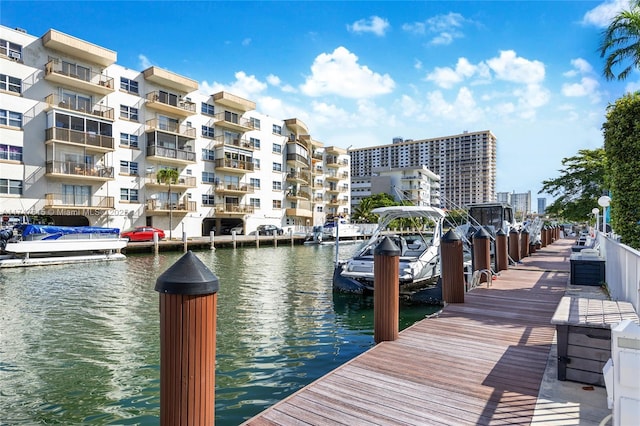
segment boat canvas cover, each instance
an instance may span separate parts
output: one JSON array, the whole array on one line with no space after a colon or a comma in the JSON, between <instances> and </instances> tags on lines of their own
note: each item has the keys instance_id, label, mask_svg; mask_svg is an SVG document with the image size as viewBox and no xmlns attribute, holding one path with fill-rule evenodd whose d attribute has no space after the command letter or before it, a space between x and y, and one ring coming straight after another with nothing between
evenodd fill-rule
<instances>
[{"instance_id":1,"label":"boat canvas cover","mask_svg":"<svg viewBox=\"0 0 640 426\"><path fill-rule=\"evenodd\" d=\"M49 235L41 239L47 240L48 239L56 239L67 234L102 234L119 236L120 231L119 228L110 228L87 226L80 226L76 227L66 226L42 225L27 224L19 227L21 230L22 238L25 239L30 236L43 235Z\"/></svg>"}]
</instances>

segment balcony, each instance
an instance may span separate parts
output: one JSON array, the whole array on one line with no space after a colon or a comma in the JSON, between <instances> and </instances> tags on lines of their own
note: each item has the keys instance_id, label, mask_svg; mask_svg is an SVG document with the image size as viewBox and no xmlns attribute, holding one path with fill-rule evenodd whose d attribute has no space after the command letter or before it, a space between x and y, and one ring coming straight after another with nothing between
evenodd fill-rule
<instances>
[{"instance_id":1,"label":"balcony","mask_svg":"<svg viewBox=\"0 0 640 426\"><path fill-rule=\"evenodd\" d=\"M74 195L66 194L45 193L44 208L47 209L64 209L64 210L76 208L95 210L109 210L114 209L114 196L108 196L74 197Z\"/></svg>"},{"instance_id":2,"label":"balcony","mask_svg":"<svg viewBox=\"0 0 640 426\"><path fill-rule=\"evenodd\" d=\"M79 89L84 92L88 92L105 96L115 91L114 86L114 79L103 74L94 72L88 69L83 68L81 72L79 69L72 68L64 69L62 61L50 60L45 66L45 80L67 87L75 89Z\"/></svg>"},{"instance_id":3,"label":"balcony","mask_svg":"<svg viewBox=\"0 0 640 426\"><path fill-rule=\"evenodd\" d=\"M45 176L52 178L63 178L67 180L93 181L104 182L114 180L114 172L113 167L99 167L94 164L82 163L66 161L46 161Z\"/></svg>"},{"instance_id":4,"label":"balcony","mask_svg":"<svg viewBox=\"0 0 640 426\"><path fill-rule=\"evenodd\" d=\"M344 188L342 188L330 186L330 187L326 189L326 192L329 193L333 193L335 194L347 192L348 191Z\"/></svg>"},{"instance_id":5,"label":"balcony","mask_svg":"<svg viewBox=\"0 0 640 426\"><path fill-rule=\"evenodd\" d=\"M348 201L349 200L336 198L332 198L327 201L327 205L330 206L343 206L347 205Z\"/></svg>"},{"instance_id":6,"label":"balcony","mask_svg":"<svg viewBox=\"0 0 640 426\"><path fill-rule=\"evenodd\" d=\"M255 102L251 101L229 93L223 91L212 95L214 102L229 108L240 111L245 112L255 110L256 106Z\"/></svg>"},{"instance_id":7,"label":"balcony","mask_svg":"<svg viewBox=\"0 0 640 426\"><path fill-rule=\"evenodd\" d=\"M297 207L287 208L285 211L285 215L290 217L311 218L312 218L313 215L310 204L308 207L305 204L304 206L298 205Z\"/></svg>"},{"instance_id":8,"label":"balcony","mask_svg":"<svg viewBox=\"0 0 640 426\"><path fill-rule=\"evenodd\" d=\"M309 159L306 157L300 154L296 153L287 153L286 156L287 165L294 167L308 167L309 165Z\"/></svg>"},{"instance_id":9,"label":"balcony","mask_svg":"<svg viewBox=\"0 0 640 426\"><path fill-rule=\"evenodd\" d=\"M248 139L244 138L231 138L227 136L223 135L214 136L214 140L217 142L213 145L216 147L227 146L237 147L248 150L255 150L255 144Z\"/></svg>"},{"instance_id":10,"label":"balcony","mask_svg":"<svg viewBox=\"0 0 640 426\"><path fill-rule=\"evenodd\" d=\"M247 214L253 214L255 210L255 207L251 205L245 205L229 203L223 204L217 204L215 207L215 212L216 216L222 215L229 216L243 216Z\"/></svg>"},{"instance_id":11,"label":"balcony","mask_svg":"<svg viewBox=\"0 0 640 426\"><path fill-rule=\"evenodd\" d=\"M109 120L114 120L114 109L100 104L89 105L81 102L70 102L61 98L59 95L51 94L44 98L49 108L59 108L82 113Z\"/></svg>"},{"instance_id":12,"label":"balcony","mask_svg":"<svg viewBox=\"0 0 640 426\"><path fill-rule=\"evenodd\" d=\"M241 174L252 172L254 171L254 163L251 161L246 161L224 158L226 159L217 159L214 161L215 169L218 171L223 171L235 173L243 173Z\"/></svg>"},{"instance_id":13,"label":"balcony","mask_svg":"<svg viewBox=\"0 0 640 426\"><path fill-rule=\"evenodd\" d=\"M292 201L310 201L311 199L311 194L307 192L298 190L291 190L286 193L286 199Z\"/></svg>"},{"instance_id":14,"label":"balcony","mask_svg":"<svg viewBox=\"0 0 640 426\"><path fill-rule=\"evenodd\" d=\"M334 168L347 167L349 164L347 159L343 159L341 160L337 158L333 157L327 157L325 164L328 167Z\"/></svg>"},{"instance_id":15,"label":"balcony","mask_svg":"<svg viewBox=\"0 0 640 426\"><path fill-rule=\"evenodd\" d=\"M195 201L180 200L176 203L170 203L165 200L148 199L146 202L146 214L157 216L164 216L169 215L170 211L173 214L183 214L192 213L197 211L197 205Z\"/></svg>"},{"instance_id":16,"label":"balcony","mask_svg":"<svg viewBox=\"0 0 640 426\"><path fill-rule=\"evenodd\" d=\"M191 176L179 176L177 182L170 184L172 189L180 190L184 190L197 187L197 182L195 177ZM170 185L164 183L159 182L156 173L147 173L144 177L144 185L147 187L159 187L166 188Z\"/></svg>"},{"instance_id":17,"label":"balcony","mask_svg":"<svg viewBox=\"0 0 640 426\"><path fill-rule=\"evenodd\" d=\"M146 107L153 110L185 118L196 114L196 103L181 98L181 97L161 91L153 91L146 94Z\"/></svg>"},{"instance_id":18,"label":"balcony","mask_svg":"<svg viewBox=\"0 0 640 426\"><path fill-rule=\"evenodd\" d=\"M251 121L248 119L238 116L238 114L227 112L229 111L222 111L214 115L215 120L215 125L219 127L230 129L236 132L241 133L247 132L255 129Z\"/></svg>"},{"instance_id":19,"label":"balcony","mask_svg":"<svg viewBox=\"0 0 640 426\"><path fill-rule=\"evenodd\" d=\"M151 66L143 71L144 78L148 81L161 86L174 89L182 93L189 93L198 89L198 82L194 80L187 78L166 70L153 66Z\"/></svg>"},{"instance_id":20,"label":"balcony","mask_svg":"<svg viewBox=\"0 0 640 426\"><path fill-rule=\"evenodd\" d=\"M255 191L255 185L239 184L226 184L222 183L217 185L216 185L214 189L217 194L229 194L229 195L233 194L238 195L253 194Z\"/></svg>"},{"instance_id":21,"label":"balcony","mask_svg":"<svg viewBox=\"0 0 640 426\"><path fill-rule=\"evenodd\" d=\"M346 154L348 150L334 146L330 146L325 148L326 155L327 154L337 156Z\"/></svg>"},{"instance_id":22,"label":"balcony","mask_svg":"<svg viewBox=\"0 0 640 426\"><path fill-rule=\"evenodd\" d=\"M62 143L69 144L86 148L88 150L100 152L107 152L114 151L114 138L110 136L99 135L94 133L72 130L65 128L53 127L45 130L45 143Z\"/></svg>"},{"instance_id":23,"label":"balcony","mask_svg":"<svg viewBox=\"0 0 640 426\"><path fill-rule=\"evenodd\" d=\"M147 145L146 150L146 155L147 159L169 164L180 165L188 165L196 162L196 154L190 149L179 149L156 145Z\"/></svg>"},{"instance_id":24,"label":"balcony","mask_svg":"<svg viewBox=\"0 0 640 426\"><path fill-rule=\"evenodd\" d=\"M287 182L291 182L308 185L311 180L310 178L310 174L308 172L294 171L289 171L286 176L286 180Z\"/></svg>"},{"instance_id":25,"label":"balcony","mask_svg":"<svg viewBox=\"0 0 640 426\"><path fill-rule=\"evenodd\" d=\"M285 125L294 133L297 135L305 135L309 134L308 128L307 127L305 123L300 120L296 118L290 118L292 119L288 119L284 120Z\"/></svg>"},{"instance_id":26,"label":"balcony","mask_svg":"<svg viewBox=\"0 0 640 426\"><path fill-rule=\"evenodd\" d=\"M182 136L188 139L195 139L197 133L195 127L190 127L163 120L155 119L151 119L146 121L146 132L155 131L160 131L174 134Z\"/></svg>"},{"instance_id":27,"label":"balcony","mask_svg":"<svg viewBox=\"0 0 640 426\"><path fill-rule=\"evenodd\" d=\"M113 51L65 34L53 29L51 29L41 37L42 44L47 48L96 64L106 67L115 63L117 59L117 53Z\"/></svg>"}]
</instances>

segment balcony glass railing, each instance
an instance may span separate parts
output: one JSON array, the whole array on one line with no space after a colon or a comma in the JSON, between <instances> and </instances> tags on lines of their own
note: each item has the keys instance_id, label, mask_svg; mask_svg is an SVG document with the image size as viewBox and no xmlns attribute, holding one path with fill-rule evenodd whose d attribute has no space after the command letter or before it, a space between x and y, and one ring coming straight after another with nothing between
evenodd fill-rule
<instances>
[{"instance_id":1,"label":"balcony glass railing","mask_svg":"<svg viewBox=\"0 0 640 426\"><path fill-rule=\"evenodd\" d=\"M103 74L91 71L90 69L83 67L76 66L73 64L67 64L63 61L50 60L45 66L45 78L53 73L67 76L68 77L87 82L110 89L114 89L114 79Z\"/></svg>"},{"instance_id":2,"label":"balcony glass railing","mask_svg":"<svg viewBox=\"0 0 640 426\"><path fill-rule=\"evenodd\" d=\"M190 150L172 148L154 145L147 145L147 157L155 156L170 159L177 159L175 160L194 162L196 161L196 153Z\"/></svg>"},{"instance_id":3,"label":"balcony glass railing","mask_svg":"<svg viewBox=\"0 0 640 426\"><path fill-rule=\"evenodd\" d=\"M160 103L180 109L191 114L196 114L196 105L194 102L181 98L180 96L160 91L153 91L146 94L147 101Z\"/></svg>"},{"instance_id":4,"label":"balcony glass railing","mask_svg":"<svg viewBox=\"0 0 640 426\"><path fill-rule=\"evenodd\" d=\"M246 161L231 159L215 159L215 168L224 168L240 170L245 171L254 171L254 163L251 161Z\"/></svg>"},{"instance_id":5,"label":"balcony glass railing","mask_svg":"<svg viewBox=\"0 0 640 426\"><path fill-rule=\"evenodd\" d=\"M114 209L114 196L83 196L75 194L65 194L47 193L45 196L45 204L46 208L61 208L76 207L100 209Z\"/></svg>"},{"instance_id":6,"label":"balcony glass railing","mask_svg":"<svg viewBox=\"0 0 640 426\"><path fill-rule=\"evenodd\" d=\"M114 179L114 171L113 167L97 166L94 164L65 161L46 161L46 173L51 174L57 174L77 176L84 176L108 179Z\"/></svg>"}]
</instances>

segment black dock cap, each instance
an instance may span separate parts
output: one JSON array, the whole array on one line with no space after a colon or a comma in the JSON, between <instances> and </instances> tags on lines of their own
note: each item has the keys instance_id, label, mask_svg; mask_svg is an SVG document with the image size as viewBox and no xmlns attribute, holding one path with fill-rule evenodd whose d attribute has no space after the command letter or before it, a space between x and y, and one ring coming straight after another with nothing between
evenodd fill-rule
<instances>
[{"instance_id":1,"label":"black dock cap","mask_svg":"<svg viewBox=\"0 0 640 426\"><path fill-rule=\"evenodd\" d=\"M473 236L473 239L488 239L490 238L490 234L488 233L484 227L480 227L475 233Z\"/></svg>"},{"instance_id":2,"label":"black dock cap","mask_svg":"<svg viewBox=\"0 0 640 426\"><path fill-rule=\"evenodd\" d=\"M374 250L374 255L393 256L400 256L401 251L393 241L388 237L384 237L381 243L378 244Z\"/></svg>"},{"instance_id":3,"label":"black dock cap","mask_svg":"<svg viewBox=\"0 0 640 426\"><path fill-rule=\"evenodd\" d=\"M188 251L160 276L156 280L155 290L161 293L170 294L195 295L203 295L216 293L219 289L219 283L218 279L208 267L190 251Z\"/></svg>"},{"instance_id":4,"label":"black dock cap","mask_svg":"<svg viewBox=\"0 0 640 426\"><path fill-rule=\"evenodd\" d=\"M505 236L507 235L501 227L496 234L498 236Z\"/></svg>"},{"instance_id":5,"label":"black dock cap","mask_svg":"<svg viewBox=\"0 0 640 426\"><path fill-rule=\"evenodd\" d=\"M451 242L460 241L460 238L458 234L452 229L450 229L442 238L443 243L444 242Z\"/></svg>"}]
</instances>

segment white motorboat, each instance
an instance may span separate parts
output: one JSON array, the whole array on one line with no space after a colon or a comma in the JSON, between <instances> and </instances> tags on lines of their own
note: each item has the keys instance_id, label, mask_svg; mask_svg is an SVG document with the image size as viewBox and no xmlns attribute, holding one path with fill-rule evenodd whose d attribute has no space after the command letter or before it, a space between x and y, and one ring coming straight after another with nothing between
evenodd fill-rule
<instances>
[{"instance_id":1,"label":"white motorboat","mask_svg":"<svg viewBox=\"0 0 640 426\"><path fill-rule=\"evenodd\" d=\"M359 238L363 238L364 236L359 226L350 223L345 219L340 219L335 221L328 221L322 226L314 226L312 233L305 242L304 245L321 244L335 244L338 240L342 243L347 241L356 242Z\"/></svg>"},{"instance_id":2,"label":"white motorboat","mask_svg":"<svg viewBox=\"0 0 640 426\"><path fill-rule=\"evenodd\" d=\"M11 230L3 230L0 234L0 267L14 267L44 265L98 261L122 260L126 257L119 251L127 245L127 240L120 238L119 229L87 226L74 227L25 224L16 226Z\"/></svg>"},{"instance_id":3,"label":"white motorboat","mask_svg":"<svg viewBox=\"0 0 640 426\"><path fill-rule=\"evenodd\" d=\"M349 293L364 294L374 292L374 249L388 236L400 250L399 265L399 282L401 296L418 301L439 302L441 298L441 289L434 284L440 274L440 256L439 252L442 226L445 215L441 209L434 207L412 206L393 206L374 209L372 213L379 215L378 226L369 240L353 257L345 261L337 261L333 277L333 288L337 291ZM427 222L433 227L431 231L409 231L395 233L388 228L395 219L410 219L414 221L412 229L424 229Z\"/></svg>"}]
</instances>

